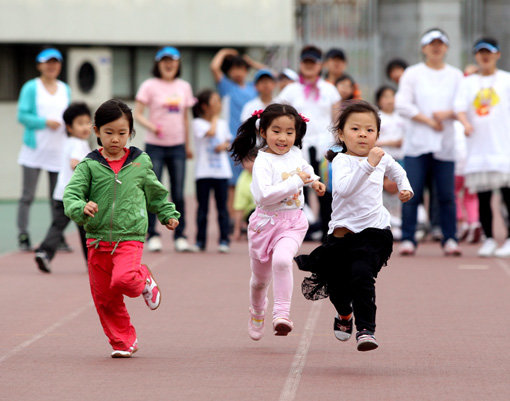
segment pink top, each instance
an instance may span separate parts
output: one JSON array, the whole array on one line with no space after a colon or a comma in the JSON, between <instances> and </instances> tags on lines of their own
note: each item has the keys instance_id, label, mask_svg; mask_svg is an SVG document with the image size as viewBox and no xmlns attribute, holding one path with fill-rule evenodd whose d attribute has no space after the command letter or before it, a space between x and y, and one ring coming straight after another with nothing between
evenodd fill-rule
<instances>
[{"instance_id":1,"label":"pink top","mask_svg":"<svg viewBox=\"0 0 510 401\"><path fill-rule=\"evenodd\" d=\"M185 144L186 133L184 121L184 117L187 112L187 108L191 107L194 103L194 99L191 87L189 83L183 80L177 78L169 82L159 78L150 78L142 83L136 96L136 100L139 101L149 108L149 120L160 128L157 135L149 130L146 133L145 142L149 144L161 146L173 146Z\"/></svg>"}]
</instances>

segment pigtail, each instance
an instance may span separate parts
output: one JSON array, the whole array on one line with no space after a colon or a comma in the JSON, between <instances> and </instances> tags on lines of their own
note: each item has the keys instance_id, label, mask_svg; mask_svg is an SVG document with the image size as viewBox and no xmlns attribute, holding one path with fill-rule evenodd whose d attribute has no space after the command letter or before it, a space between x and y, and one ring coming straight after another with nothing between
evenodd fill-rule
<instances>
[{"instance_id":1,"label":"pigtail","mask_svg":"<svg viewBox=\"0 0 510 401\"><path fill-rule=\"evenodd\" d=\"M257 136L258 130L256 126L256 123L259 118L256 114L246 120L239 128L237 132L237 135L231 146L229 150L232 154L233 159L236 163L240 163L257 145Z\"/></svg>"}]
</instances>

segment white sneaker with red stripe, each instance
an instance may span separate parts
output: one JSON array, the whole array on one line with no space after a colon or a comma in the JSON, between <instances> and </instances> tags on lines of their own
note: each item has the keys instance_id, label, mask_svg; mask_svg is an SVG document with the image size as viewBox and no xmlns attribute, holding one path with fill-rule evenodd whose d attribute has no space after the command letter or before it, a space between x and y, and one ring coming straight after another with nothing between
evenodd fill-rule
<instances>
[{"instance_id":1,"label":"white sneaker with red stripe","mask_svg":"<svg viewBox=\"0 0 510 401\"><path fill-rule=\"evenodd\" d=\"M446 257L447 256L461 256L462 252L458 244L454 239L451 238L447 240L443 246L443 251Z\"/></svg>"},{"instance_id":2,"label":"white sneaker with red stripe","mask_svg":"<svg viewBox=\"0 0 510 401\"><path fill-rule=\"evenodd\" d=\"M135 353L138 351L138 343L136 339L135 341L131 347L130 347L126 350L113 350L111 354L112 359L113 358L129 358Z\"/></svg>"},{"instance_id":3,"label":"white sneaker with red stripe","mask_svg":"<svg viewBox=\"0 0 510 401\"><path fill-rule=\"evenodd\" d=\"M147 268L149 274L146 280L146 284L144 289L142 293L144 299L147 305L151 310L155 310L159 307L161 299L161 294L158 286L154 279L153 275L147 265L141 265Z\"/></svg>"}]
</instances>

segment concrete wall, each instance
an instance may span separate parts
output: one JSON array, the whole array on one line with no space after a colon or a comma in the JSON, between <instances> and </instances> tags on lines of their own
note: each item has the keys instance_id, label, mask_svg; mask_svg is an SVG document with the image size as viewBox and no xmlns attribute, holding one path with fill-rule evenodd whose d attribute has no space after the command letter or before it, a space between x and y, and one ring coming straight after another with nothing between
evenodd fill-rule
<instances>
[{"instance_id":1,"label":"concrete wall","mask_svg":"<svg viewBox=\"0 0 510 401\"><path fill-rule=\"evenodd\" d=\"M461 52L462 48L461 37L461 0L379 0L379 17L380 41L382 49L381 53L381 69L384 69L388 61L397 57L406 60L410 65L422 60L419 42L422 34L427 30L434 27L439 27L447 32L451 43L447 58L447 62L455 66L461 67Z\"/></svg>"},{"instance_id":2,"label":"concrete wall","mask_svg":"<svg viewBox=\"0 0 510 401\"><path fill-rule=\"evenodd\" d=\"M497 39L501 48L502 56L499 63L499 67L510 72L510 26L508 22L510 21L510 2L507 0L484 0L483 27L484 35Z\"/></svg>"},{"instance_id":3,"label":"concrete wall","mask_svg":"<svg viewBox=\"0 0 510 401\"><path fill-rule=\"evenodd\" d=\"M17 43L22 42L55 42L58 37L58 43L89 44L105 44L156 45L169 42L178 46L197 45L220 45L227 44L241 46L289 44L294 40L294 0L104 0L0 0L0 41Z\"/></svg>"}]
</instances>

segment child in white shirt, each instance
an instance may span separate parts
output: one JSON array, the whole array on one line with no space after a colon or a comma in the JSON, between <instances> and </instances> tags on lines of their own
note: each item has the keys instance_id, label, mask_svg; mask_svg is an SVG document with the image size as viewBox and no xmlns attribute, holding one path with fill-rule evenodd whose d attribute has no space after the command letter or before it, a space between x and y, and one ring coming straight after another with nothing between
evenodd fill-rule
<instances>
[{"instance_id":1,"label":"child in white shirt","mask_svg":"<svg viewBox=\"0 0 510 401\"><path fill-rule=\"evenodd\" d=\"M251 190L257 207L249 219L248 236L252 273L250 283L250 317L248 325L249 336L254 340L259 340L263 335L265 313L268 302L267 297L268 287L272 278L274 297L273 320L274 335L285 336L293 329L293 323L290 319L290 307L293 285L292 262L303 240L308 228L308 222L302 210L304 201L303 186L310 184L319 197L325 193L325 186L314 173L312 167L303 159L300 149L307 126L307 119L300 115L291 105L271 104L264 111L258 110L239 128L238 135L232 145L232 155L236 161L241 162L251 150L257 146L257 137L262 138L262 146L253 165Z\"/></svg>"},{"instance_id":2,"label":"child in white shirt","mask_svg":"<svg viewBox=\"0 0 510 401\"><path fill-rule=\"evenodd\" d=\"M391 256L393 239L390 229L390 214L384 207L382 201L383 181L385 175L397 183L399 191L399 199L406 203L413 195L412 189L403 168L391 156L375 145L380 132L380 120L377 110L367 102L357 101L345 108L335 125L338 144L344 146L340 154L336 146L328 152L328 159L332 161L333 189L333 197L332 212L327 241L308 255L297 256L296 260L300 269L314 273L303 282L303 293L306 298L314 300L329 296L338 314L334 320L334 332L337 339L344 342L351 337L353 326L353 313L355 316L357 347L358 351L367 351L379 347L374 337L376 308L375 301L375 280L379 271Z\"/></svg>"},{"instance_id":3,"label":"child in white shirt","mask_svg":"<svg viewBox=\"0 0 510 401\"><path fill-rule=\"evenodd\" d=\"M221 111L221 100L219 94L211 90L203 90L197 97L197 101L192 109L194 117L193 124L193 130L195 139L196 157L195 173L196 181L196 194L198 203L197 218L197 233L196 242L193 251L204 251L206 247L207 220L210 192L214 191L218 216L220 235L218 251L224 253L229 252L229 216L227 204L229 180L233 175L228 157L227 150L230 146L232 137L226 121L219 118Z\"/></svg>"}]
</instances>

